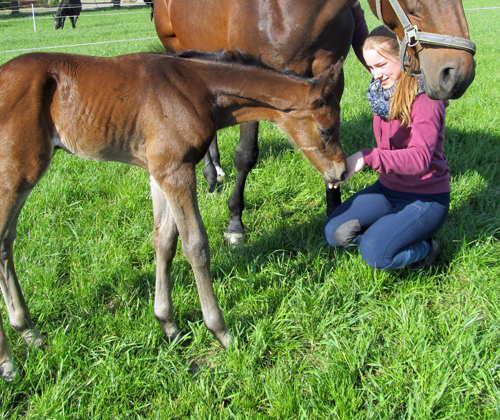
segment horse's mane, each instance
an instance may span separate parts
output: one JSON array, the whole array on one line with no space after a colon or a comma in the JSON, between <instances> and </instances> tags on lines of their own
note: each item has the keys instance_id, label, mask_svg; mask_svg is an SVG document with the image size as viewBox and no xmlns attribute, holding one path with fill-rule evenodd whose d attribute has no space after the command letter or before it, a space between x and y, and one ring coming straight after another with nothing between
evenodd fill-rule
<instances>
[{"instance_id":1,"label":"horse's mane","mask_svg":"<svg viewBox=\"0 0 500 420\"><path fill-rule=\"evenodd\" d=\"M209 52L193 50L188 50L172 55L181 58L191 58L211 61L233 63L257 66L262 68L271 69L271 67L262 62L262 60L239 50L221 50Z\"/></svg>"},{"instance_id":2,"label":"horse's mane","mask_svg":"<svg viewBox=\"0 0 500 420\"><path fill-rule=\"evenodd\" d=\"M166 50L156 51L156 53L165 54L174 57L190 59L197 59L215 62L231 63L245 65L254 66L297 78L306 81L310 81L310 79L299 75L293 71L289 70L277 69L268 65L261 60L260 56L257 58L240 50L227 50L221 49L221 50L206 52L207 51L192 50L188 50L178 53Z\"/></svg>"}]
</instances>

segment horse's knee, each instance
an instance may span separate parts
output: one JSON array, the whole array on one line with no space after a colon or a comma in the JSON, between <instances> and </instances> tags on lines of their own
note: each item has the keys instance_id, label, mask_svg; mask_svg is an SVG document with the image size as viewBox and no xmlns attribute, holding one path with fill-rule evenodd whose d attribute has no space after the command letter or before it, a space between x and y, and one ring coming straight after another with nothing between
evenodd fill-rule
<instances>
[{"instance_id":1,"label":"horse's knee","mask_svg":"<svg viewBox=\"0 0 500 420\"><path fill-rule=\"evenodd\" d=\"M235 166L238 171L243 171L247 173L253 169L257 162L259 153L259 149L257 143L254 145L246 145L249 147L244 147L238 148L235 154L234 162Z\"/></svg>"},{"instance_id":2,"label":"horse's knee","mask_svg":"<svg viewBox=\"0 0 500 420\"><path fill-rule=\"evenodd\" d=\"M258 124L252 123L242 124L240 128L240 141L236 151L234 160L237 170L249 172L255 165L258 159L259 152L258 141Z\"/></svg>"}]
</instances>

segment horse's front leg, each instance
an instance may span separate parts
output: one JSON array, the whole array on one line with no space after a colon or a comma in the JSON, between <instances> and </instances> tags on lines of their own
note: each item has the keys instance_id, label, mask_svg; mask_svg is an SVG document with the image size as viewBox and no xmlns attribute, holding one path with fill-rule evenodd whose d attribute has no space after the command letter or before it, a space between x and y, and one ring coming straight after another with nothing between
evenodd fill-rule
<instances>
[{"instance_id":1,"label":"horse's front leg","mask_svg":"<svg viewBox=\"0 0 500 420\"><path fill-rule=\"evenodd\" d=\"M224 234L226 242L232 245L235 245L242 241L245 233L245 229L242 220L242 214L244 207L244 190L246 181L248 174L253 168L257 161L259 152L258 143L258 122L244 123L240 127L240 140L236 151L234 160L237 173L235 185L233 192L228 201L228 205L230 213L229 223Z\"/></svg>"},{"instance_id":2,"label":"horse's front leg","mask_svg":"<svg viewBox=\"0 0 500 420\"><path fill-rule=\"evenodd\" d=\"M203 169L203 173L206 180L209 185L209 191L210 193L214 192L217 188L219 183L223 181L225 174L221 166L217 140L217 135L215 135L213 140L208 150L203 159L204 166Z\"/></svg>"},{"instance_id":3,"label":"horse's front leg","mask_svg":"<svg viewBox=\"0 0 500 420\"><path fill-rule=\"evenodd\" d=\"M216 134L209 148L209 152L216 171L217 178L217 182L219 183L223 181L226 175L224 171L221 166L219 149L218 146L217 134Z\"/></svg>"},{"instance_id":4,"label":"horse's front leg","mask_svg":"<svg viewBox=\"0 0 500 420\"><path fill-rule=\"evenodd\" d=\"M175 172L165 176L158 176L152 169L151 173L156 183L166 195L169 207L174 217L176 226L181 237L184 256L188 259L193 270L196 282L204 320L206 326L225 348L230 344L232 337L227 327L213 289L210 277L210 255L208 239L199 211L196 192L195 166L191 164L183 164Z\"/></svg>"},{"instance_id":5,"label":"horse's front leg","mask_svg":"<svg viewBox=\"0 0 500 420\"><path fill-rule=\"evenodd\" d=\"M329 216L338 207L339 207L342 202L341 197L341 192L339 187L330 189L326 183L326 205L327 203L326 215Z\"/></svg>"}]
</instances>

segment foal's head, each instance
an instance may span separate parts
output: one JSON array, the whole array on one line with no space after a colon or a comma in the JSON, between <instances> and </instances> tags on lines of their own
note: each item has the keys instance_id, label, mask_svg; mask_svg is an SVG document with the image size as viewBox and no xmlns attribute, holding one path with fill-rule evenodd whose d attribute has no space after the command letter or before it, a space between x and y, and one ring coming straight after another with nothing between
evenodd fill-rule
<instances>
[{"instance_id":1,"label":"foal's head","mask_svg":"<svg viewBox=\"0 0 500 420\"><path fill-rule=\"evenodd\" d=\"M337 183L343 179L347 170L345 157L340 140L340 118L341 112L339 102L335 94L335 90L342 73L342 62L327 70L312 80L311 87L307 98L308 106L305 110L290 112L291 118L284 118L280 121L275 121L279 126L292 136L296 144L310 161L320 172L327 183Z\"/></svg>"}]
</instances>

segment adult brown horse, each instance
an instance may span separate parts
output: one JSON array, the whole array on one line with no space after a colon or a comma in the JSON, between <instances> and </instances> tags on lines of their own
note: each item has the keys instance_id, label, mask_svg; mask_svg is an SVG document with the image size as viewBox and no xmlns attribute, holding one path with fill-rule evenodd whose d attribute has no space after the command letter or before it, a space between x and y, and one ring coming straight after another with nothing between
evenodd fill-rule
<instances>
[{"instance_id":1,"label":"adult brown horse","mask_svg":"<svg viewBox=\"0 0 500 420\"><path fill-rule=\"evenodd\" d=\"M306 76L315 76L347 55L353 36L354 22L350 9L357 0L248 0L244 1L224 0L154 0L154 16L157 33L162 43L168 50L177 51L192 49L208 51L222 49L237 49L259 57L273 67L289 69ZM473 44L468 41L468 30L461 2L456 0L368 0L369 5L381 20L397 33L401 39L407 39L408 49L419 58L429 95L434 98L445 99L460 97L474 78ZM229 201L230 218L226 233L228 240L233 243L238 242L245 230L241 218L244 205L243 192L247 174L254 166L258 157L257 124L250 123L241 127L239 143L235 158L237 174L235 186ZM215 186L215 170L211 164L211 155L218 163L218 152L215 140L205 160L205 171L212 190ZM327 189L327 213L331 212L340 201L340 192ZM335 89L339 102L342 95L344 83L342 74ZM445 35L432 36L422 31Z\"/></svg>"},{"instance_id":2,"label":"adult brown horse","mask_svg":"<svg viewBox=\"0 0 500 420\"><path fill-rule=\"evenodd\" d=\"M231 337L216 299L210 279L210 255L207 236L198 207L196 191L195 166L202 159L218 129L248 121L271 120L287 133L321 174L326 182L338 182L346 169L339 136L340 106L332 90L337 83L338 69L331 68L314 79L308 79L271 69L240 54L220 53L189 53L180 58L157 54L136 54L111 58L102 58L64 54L34 53L18 57L0 67L0 280L0 284L11 326L24 336L28 343L38 346L45 340L36 329L18 283L13 260L13 246L19 214L29 194L46 172L56 149L62 149L85 159L118 161L138 166L149 172L153 203L154 225L153 241L157 260L154 313L168 338L173 340L179 334L172 308L170 271L180 233L184 253L193 268L205 324L225 348L230 343ZM0 372L5 380L13 380L15 369L0 316Z\"/></svg>"}]
</instances>

